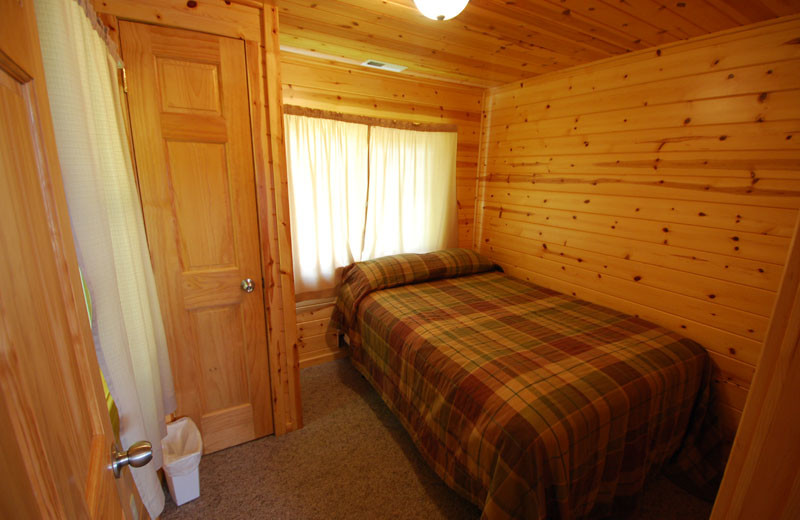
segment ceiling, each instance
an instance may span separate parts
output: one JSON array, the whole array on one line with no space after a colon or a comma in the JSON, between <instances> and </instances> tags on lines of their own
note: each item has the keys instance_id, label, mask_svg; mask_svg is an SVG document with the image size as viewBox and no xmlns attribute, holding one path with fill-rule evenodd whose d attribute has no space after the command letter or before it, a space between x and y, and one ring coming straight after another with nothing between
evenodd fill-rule
<instances>
[{"instance_id":1,"label":"ceiling","mask_svg":"<svg viewBox=\"0 0 800 520\"><path fill-rule=\"evenodd\" d=\"M471 0L459 17L443 22L426 19L416 10L412 0L278 0L282 51L312 55L352 64L371 59L407 66L406 74L440 79L479 86L495 86L611 56L799 12L800 0Z\"/></svg>"}]
</instances>

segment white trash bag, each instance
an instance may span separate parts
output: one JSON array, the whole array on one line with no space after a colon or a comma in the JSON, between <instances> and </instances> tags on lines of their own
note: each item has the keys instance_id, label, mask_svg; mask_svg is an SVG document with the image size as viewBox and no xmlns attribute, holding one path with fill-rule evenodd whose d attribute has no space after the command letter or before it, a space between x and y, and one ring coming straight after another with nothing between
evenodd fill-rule
<instances>
[{"instance_id":1,"label":"white trash bag","mask_svg":"<svg viewBox=\"0 0 800 520\"><path fill-rule=\"evenodd\" d=\"M175 503L179 506L199 497L199 465L203 450L201 434L194 422L190 418L186 417L167 424L167 435L162 441L164 468L170 493Z\"/></svg>"}]
</instances>

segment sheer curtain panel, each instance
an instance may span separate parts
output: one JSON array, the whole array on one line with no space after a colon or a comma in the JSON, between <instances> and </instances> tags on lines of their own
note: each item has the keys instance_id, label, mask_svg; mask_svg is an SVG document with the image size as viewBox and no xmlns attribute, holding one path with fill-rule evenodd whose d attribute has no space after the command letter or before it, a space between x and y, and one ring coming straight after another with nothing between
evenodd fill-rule
<instances>
[{"instance_id":1,"label":"sheer curtain panel","mask_svg":"<svg viewBox=\"0 0 800 520\"><path fill-rule=\"evenodd\" d=\"M145 235L142 215L134 180L130 153L124 128L115 61L87 15L84 4L73 0L35 0L35 4L48 92L69 212L82 272L93 302L92 328L100 365L120 415L120 440L124 450L138 440L149 440L153 446L153 461L142 468L131 468L135 483L151 517L159 516L164 506L164 496L156 471L162 464L161 440L166 434L165 415L175 410L175 399L166 342Z\"/></svg>"},{"instance_id":2,"label":"sheer curtain panel","mask_svg":"<svg viewBox=\"0 0 800 520\"><path fill-rule=\"evenodd\" d=\"M286 114L284 127L290 192L292 197L290 208L293 259L296 293L315 293L336 286L336 269L362 259L363 236L367 199L368 125Z\"/></svg>"},{"instance_id":3,"label":"sheer curtain panel","mask_svg":"<svg viewBox=\"0 0 800 520\"><path fill-rule=\"evenodd\" d=\"M457 246L456 159L457 134L453 132L433 132L398 129L375 126L370 128L369 167L370 180L364 244L362 258L367 259L401 253L422 253Z\"/></svg>"}]
</instances>

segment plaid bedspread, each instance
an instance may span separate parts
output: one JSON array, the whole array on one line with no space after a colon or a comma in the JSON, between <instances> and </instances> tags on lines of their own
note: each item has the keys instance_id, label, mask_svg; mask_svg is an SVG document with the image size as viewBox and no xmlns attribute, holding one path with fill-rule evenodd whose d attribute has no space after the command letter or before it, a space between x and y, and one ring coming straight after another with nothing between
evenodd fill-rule
<instances>
[{"instance_id":1,"label":"plaid bedspread","mask_svg":"<svg viewBox=\"0 0 800 520\"><path fill-rule=\"evenodd\" d=\"M428 261L390 258L358 264L346 274L335 314L345 330L351 331L351 361L372 384L405 427L427 462L448 485L480 507L486 519L535 518L544 519L601 517L610 514L615 499L637 495L648 473L674 454L684 439L694 407L707 382L708 358L701 345L651 323L492 271L490 262L469 260L471 274L456 277L408 275ZM405 270L405 286L390 274ZM442 263L438 253L427 260Z\"/></svg>"}]
</instances>

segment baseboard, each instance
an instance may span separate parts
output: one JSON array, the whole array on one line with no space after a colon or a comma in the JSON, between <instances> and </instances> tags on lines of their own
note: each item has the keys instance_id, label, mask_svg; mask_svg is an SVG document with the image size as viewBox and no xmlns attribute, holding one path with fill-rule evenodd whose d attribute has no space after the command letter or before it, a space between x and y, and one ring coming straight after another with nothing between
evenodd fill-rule
<instances>
[{"instance_id":1,"label":"baseboard","mask_svg":"<svg viewBox=\"0 0 800 520\"><path fill-rule=\"evenodd\" d=\"M337 351L322 352L301 360L299 365L301 369L329 362L346 357L348 352L342 349Z\"/></svg>"}]
</instances>

